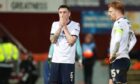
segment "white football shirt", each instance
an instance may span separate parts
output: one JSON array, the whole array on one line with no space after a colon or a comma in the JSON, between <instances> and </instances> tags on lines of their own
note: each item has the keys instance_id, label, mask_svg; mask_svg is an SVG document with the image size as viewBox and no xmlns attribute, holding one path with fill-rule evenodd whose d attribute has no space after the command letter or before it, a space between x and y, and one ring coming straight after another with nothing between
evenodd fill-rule
<instances>
[{"instance_id":1,"label":"white football shirt","mask_svg":"<svg viewBox=\"0 0 140 84\"><path fill-rule=\"evenodd\" d=\"M126 18L121 18L117 20L114 22L114 23L111 35L110 49L110 53L112 53L114 50L116 46L115 44L118 42L120 43L119 50L118 48L117 54L116 52L117 58L115 59L125 58L129 58L129 55L128 54L130 51L134 46L136 42L136 38L133 31L132 31L130 23Z\"/></svg>"},{"instance_id":2,"label":"white football shirt","mask_svg":"<svg viewBox=\"0 0 140 84\"><path fill-rule=\"evenodd\" d=\"M74 64L75 62L76 47L76 43L74 43L71 47L69 44L67 40L63 30L62 30L59 37L58 38L57 42L54 44L54 51L52 59L52 62L57 63L65 63ZM72 21L70 21L67 25L68 30L70 34L75 36L79 37L80 29L79 23ZM56 22L53 22L51 30L51 34L53 34L58 30L59 26L59 21L54 21Z\"/></svg>"}]
</instances>

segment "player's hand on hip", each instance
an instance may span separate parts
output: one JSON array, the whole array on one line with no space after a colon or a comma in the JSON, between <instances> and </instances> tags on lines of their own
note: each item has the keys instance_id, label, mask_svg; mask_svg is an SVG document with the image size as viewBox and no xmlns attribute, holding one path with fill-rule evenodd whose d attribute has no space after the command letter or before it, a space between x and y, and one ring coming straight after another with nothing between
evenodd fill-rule
<instances>
[{"instance_id":1,"label":"player's hand on hip","mask_svg":"<svg viewBox=\"0 0 140 84\"><path fill-rule=\"evenodd\" d=\"M110 55L109 59L111 63L116 59L116 55L114 54L110 54Z\"/></svg>"}]
</instances>

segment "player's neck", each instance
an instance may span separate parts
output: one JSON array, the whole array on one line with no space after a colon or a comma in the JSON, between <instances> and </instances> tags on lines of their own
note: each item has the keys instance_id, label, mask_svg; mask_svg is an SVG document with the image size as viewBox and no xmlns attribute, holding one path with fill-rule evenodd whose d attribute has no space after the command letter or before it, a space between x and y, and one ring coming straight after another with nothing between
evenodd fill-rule
<instances>
[{"instance_id":1,"label":"player's neck","mask_svg":"<svg viewBox=\"0 0 140 84\"><path fill-rule=\"evenodd\" d=\"M67 26L71 21L69 18L67 21Z\"/></svg>"},{"instance_id":2,"label":"player's neck","mask_svg":"<svg viewBox=\"0 0 140 84\"><path fill-rule=\"evenodd\" d=\"M118 14L116 18L116 20L119 20L120 18L124 18L124 15L122 14Z\"/></svg>"}]
</instances>

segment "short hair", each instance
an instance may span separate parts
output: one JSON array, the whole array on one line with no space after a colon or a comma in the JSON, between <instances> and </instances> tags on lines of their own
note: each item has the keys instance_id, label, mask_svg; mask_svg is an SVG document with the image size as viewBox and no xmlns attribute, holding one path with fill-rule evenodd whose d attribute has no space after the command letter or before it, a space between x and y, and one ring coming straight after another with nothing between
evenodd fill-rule
<instances>
[{"instance_id":1,"label":"short hair","mask_svg":"<svg viewBox=\"0 0 140 84\"><path fill-rule=\"evenodd\" d=\"M121 1L117 0L119 1L114 1L108 4L108 7L112 7L118 10L123 14L125 13L125 9L124 5Z\"/></svg>"},{"instance_id":2,"label":"short hair","mask_svg":"<svg viewBox=\"0 0 140 84\"><path fill-rule=\"evenodd\" d=\"M61 8L66 8L69 12L70 10L70 8L66 5L60 5L58 9L59 10Z\"/></svg>"}]
</instances>

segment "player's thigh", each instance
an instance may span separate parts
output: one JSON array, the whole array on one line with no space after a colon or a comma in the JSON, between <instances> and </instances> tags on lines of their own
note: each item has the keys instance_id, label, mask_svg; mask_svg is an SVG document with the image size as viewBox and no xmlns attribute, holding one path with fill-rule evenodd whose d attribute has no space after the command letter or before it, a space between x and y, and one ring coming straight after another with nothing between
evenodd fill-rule
<instances>
[{"instance_id":1,"label":"player's thigh","mask_svg":"<svg viewBox=\"0 0 140 84\"><path fill-rule=\"evenodd\" d=\"M109 64L109 79L112 79L112 73L111 75L112 66L111 68L112 64Z\"/></svg>"},{"instance_id":2,"label":"player's thigh","mask_svg":"<svg viewBox=\"0 0 140 84\"><path fill-rule=\"evenodd\" d=\"M62 81L61 79L62 83L63 84L74 84L74 76L75 72L74 74L75 66L74 64L62 64L61 67L61 73Z\"/></svg>"},{"instance_id":3,"label":"player's thigh","mask_svg":"<svg viewBox=\"0 0 140 84\"><path fill-rule=\"evenodd\" d=\"M58 82L59 80L59 72L60 74L59 69L60 64L58 63L51 63L50 75L49 84L54 84Z\"/></svg>"},{"instance_id":4,"label":"player's thigh","mask_svg":"<svg viewBox=\"0 0 140 84\"><path fill-rule=\"evenodd\" d=\"M127 72L129 68L130 64L130 60L126 58L122 58L124 59L120 59L116 60L113 64L112 62L111 68L111 72L110 70L111 74L112 80L117 83L117 82L126 83L127 81Z\"/></svg>"}]
</instances>

